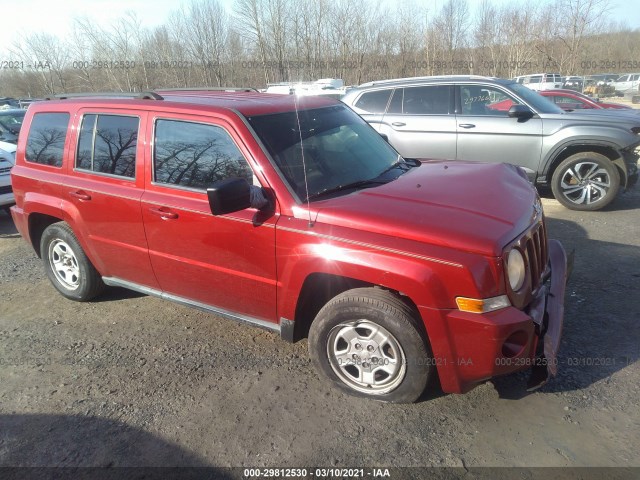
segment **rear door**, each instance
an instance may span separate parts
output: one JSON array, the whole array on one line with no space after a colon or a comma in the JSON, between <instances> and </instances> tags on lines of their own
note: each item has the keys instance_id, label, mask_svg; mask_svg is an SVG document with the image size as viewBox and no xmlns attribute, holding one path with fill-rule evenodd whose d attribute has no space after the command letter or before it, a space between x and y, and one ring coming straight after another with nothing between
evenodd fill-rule
<instances>
[{"instance_id":1,"label":"rear door","mask_svg":"<svg viewBox=\"0 0 640 480\"><path fill-rule=\"evenodd\" d=\"M232 177L242 177L257 185L265 181L258 169L255 176L249 161L250 153L235 130L226 121L205 117L158 113L152 120L148 133L153 140L153 153L147 166L146 187L141 203L152 265L163 292L179 300L195 305L201 304L238 315L244 320L276 322L275 212L264 213L253 208L215 217L211 212L206 189L214 181Z\"/></svg>"},{"instance_id":2,"label":"rear door","mask_svg":"<svg viewBox=\"0 0 640 480\"><path fill-rule=\"evenodd\" d=\"M457 113L456 117L458 138L457 143L457 159L498 163L510 163L524 167L531 173L537 171L540 160L542 144L542 121L537 115L525 120L507 117L510 105L521 103L518 99L499 87L494 85L462 84L457 87Z\"/></svg>"},{"instance_id":3,"label":"rear door","mask_svg":"<svg viewBox=\"0 0 640 480\"><path fill-rule=\"evenodd\" d=\"M146 140L141 125L145 125L146 117L145 111L134 114L117 109L80 109L75 121L76 140L72 166L62 192L63 199L75 207L65 209L75 227L81 229L101 273L106 277L114 277L152 288L158 288L150 263L142 218L140 201L144 187L144 161Z\"/></svg>"},{"instance_id":4,"label":"rear door","mask_svg":"<svg viewBox=\"0 0 640 480\"><path fill-rule=\"evenodd\" d=\"M412 87L397 88L393 93L386 113L381 120L379 129L380 133L386 135L390 143L404 158L419 158L456 159L456 121L453 112L453 85L426 85Z\"/></svg>"}]
</instances>

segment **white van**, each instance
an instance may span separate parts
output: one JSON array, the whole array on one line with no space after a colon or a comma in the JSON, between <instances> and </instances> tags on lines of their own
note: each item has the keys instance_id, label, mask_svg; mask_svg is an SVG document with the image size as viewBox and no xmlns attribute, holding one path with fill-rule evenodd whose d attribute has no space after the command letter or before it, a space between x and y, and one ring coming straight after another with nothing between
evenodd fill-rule
<instances>
[{"instance_id":1,"label":"white van","mask_svg":"<svg viewBox=\"0 0 640 480\"><path fill-rule=\"evenodd\" d=\"M528 87L530 90L538 91L562 88L563 83L561 75L557 73L538 73L536 74L532 74L515 77L513 80Z\"/></svg>"}]
</instances>

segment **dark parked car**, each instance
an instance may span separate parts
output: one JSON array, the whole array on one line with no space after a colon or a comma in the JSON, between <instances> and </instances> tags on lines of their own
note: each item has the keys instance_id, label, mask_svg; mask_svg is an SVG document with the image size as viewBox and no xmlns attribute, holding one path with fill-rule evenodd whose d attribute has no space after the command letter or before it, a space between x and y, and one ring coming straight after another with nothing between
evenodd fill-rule
<instances>
[{"instance_id":1,"label":"dark parked car","mask_svg":"<svg viewBox=\"0 0 640 480\"><path fill-rule=\"evenodd\" d=\"M0 125L3 129L8 131L17 136L19 134L26 111L22 109L9 109L7 110L0 110Z\"/></svg>"},{"instance_id":2,"label":"dark parked car","mask_svg":"<svg viewBox=\"0 0 640 480\"><path fill-rule=\"evenodd\" d=\"M19 101L13 98L9 97L0 97L0 109L5 108L14 108L19 109L20 105Z\"/></svg>"}]
</instances>

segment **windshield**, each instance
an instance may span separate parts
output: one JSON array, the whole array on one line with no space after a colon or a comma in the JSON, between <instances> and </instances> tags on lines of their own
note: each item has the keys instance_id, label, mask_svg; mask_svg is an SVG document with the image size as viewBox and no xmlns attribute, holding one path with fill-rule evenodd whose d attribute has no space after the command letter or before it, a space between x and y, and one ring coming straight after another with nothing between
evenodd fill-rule
<instances>
[{"instance_id":1,"label":"windshield","mask_svg":"<svg viewBox=\"0 0 640 480\"><path fill-rule=\"evenodd\" d=\"M507 86L530 106L539 113L552 114L561 114L565 112L550 100L525 86L519 84L515 83L508 84Z\"/></svg>"},{"instance_id":2,"label":"windshield","mask_svg":"<svg viewBox=\"0 0 640 480\"><path fill-rule=\"evenodd\" d=\"M394 179L382 175L393 169L394 165L404 162L399 155L378 133L356 114L343 104L329 107L290 112L249 117L249 122L273 158L283 177L301 200L314 198L325 192L336 193L341 190L348 193L349 188L363 187L365 183L378 184Z\"/></svg>"}]
</instances>

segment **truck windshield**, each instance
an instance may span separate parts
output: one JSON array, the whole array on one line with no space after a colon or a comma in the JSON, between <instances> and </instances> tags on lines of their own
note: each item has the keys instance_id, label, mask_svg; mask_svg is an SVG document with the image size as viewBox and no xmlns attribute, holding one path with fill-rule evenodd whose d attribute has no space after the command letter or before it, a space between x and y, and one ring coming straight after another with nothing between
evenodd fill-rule
<instances>
[{"instance_id":1,"label":"truck windshield","mask_svg":"<svg viewBox=\"0 0 640 480\"><path fill-rule=\"evenodd\" d=\"M271 155L281 174L301 201L319 199L325 194L351 193L354 189L371 187L392 180L412 165L406 163L399 155L378 133L356 114L344 105L334 105L329 107L247 117L249 122Z\"/></svg>"}]
</instances>

